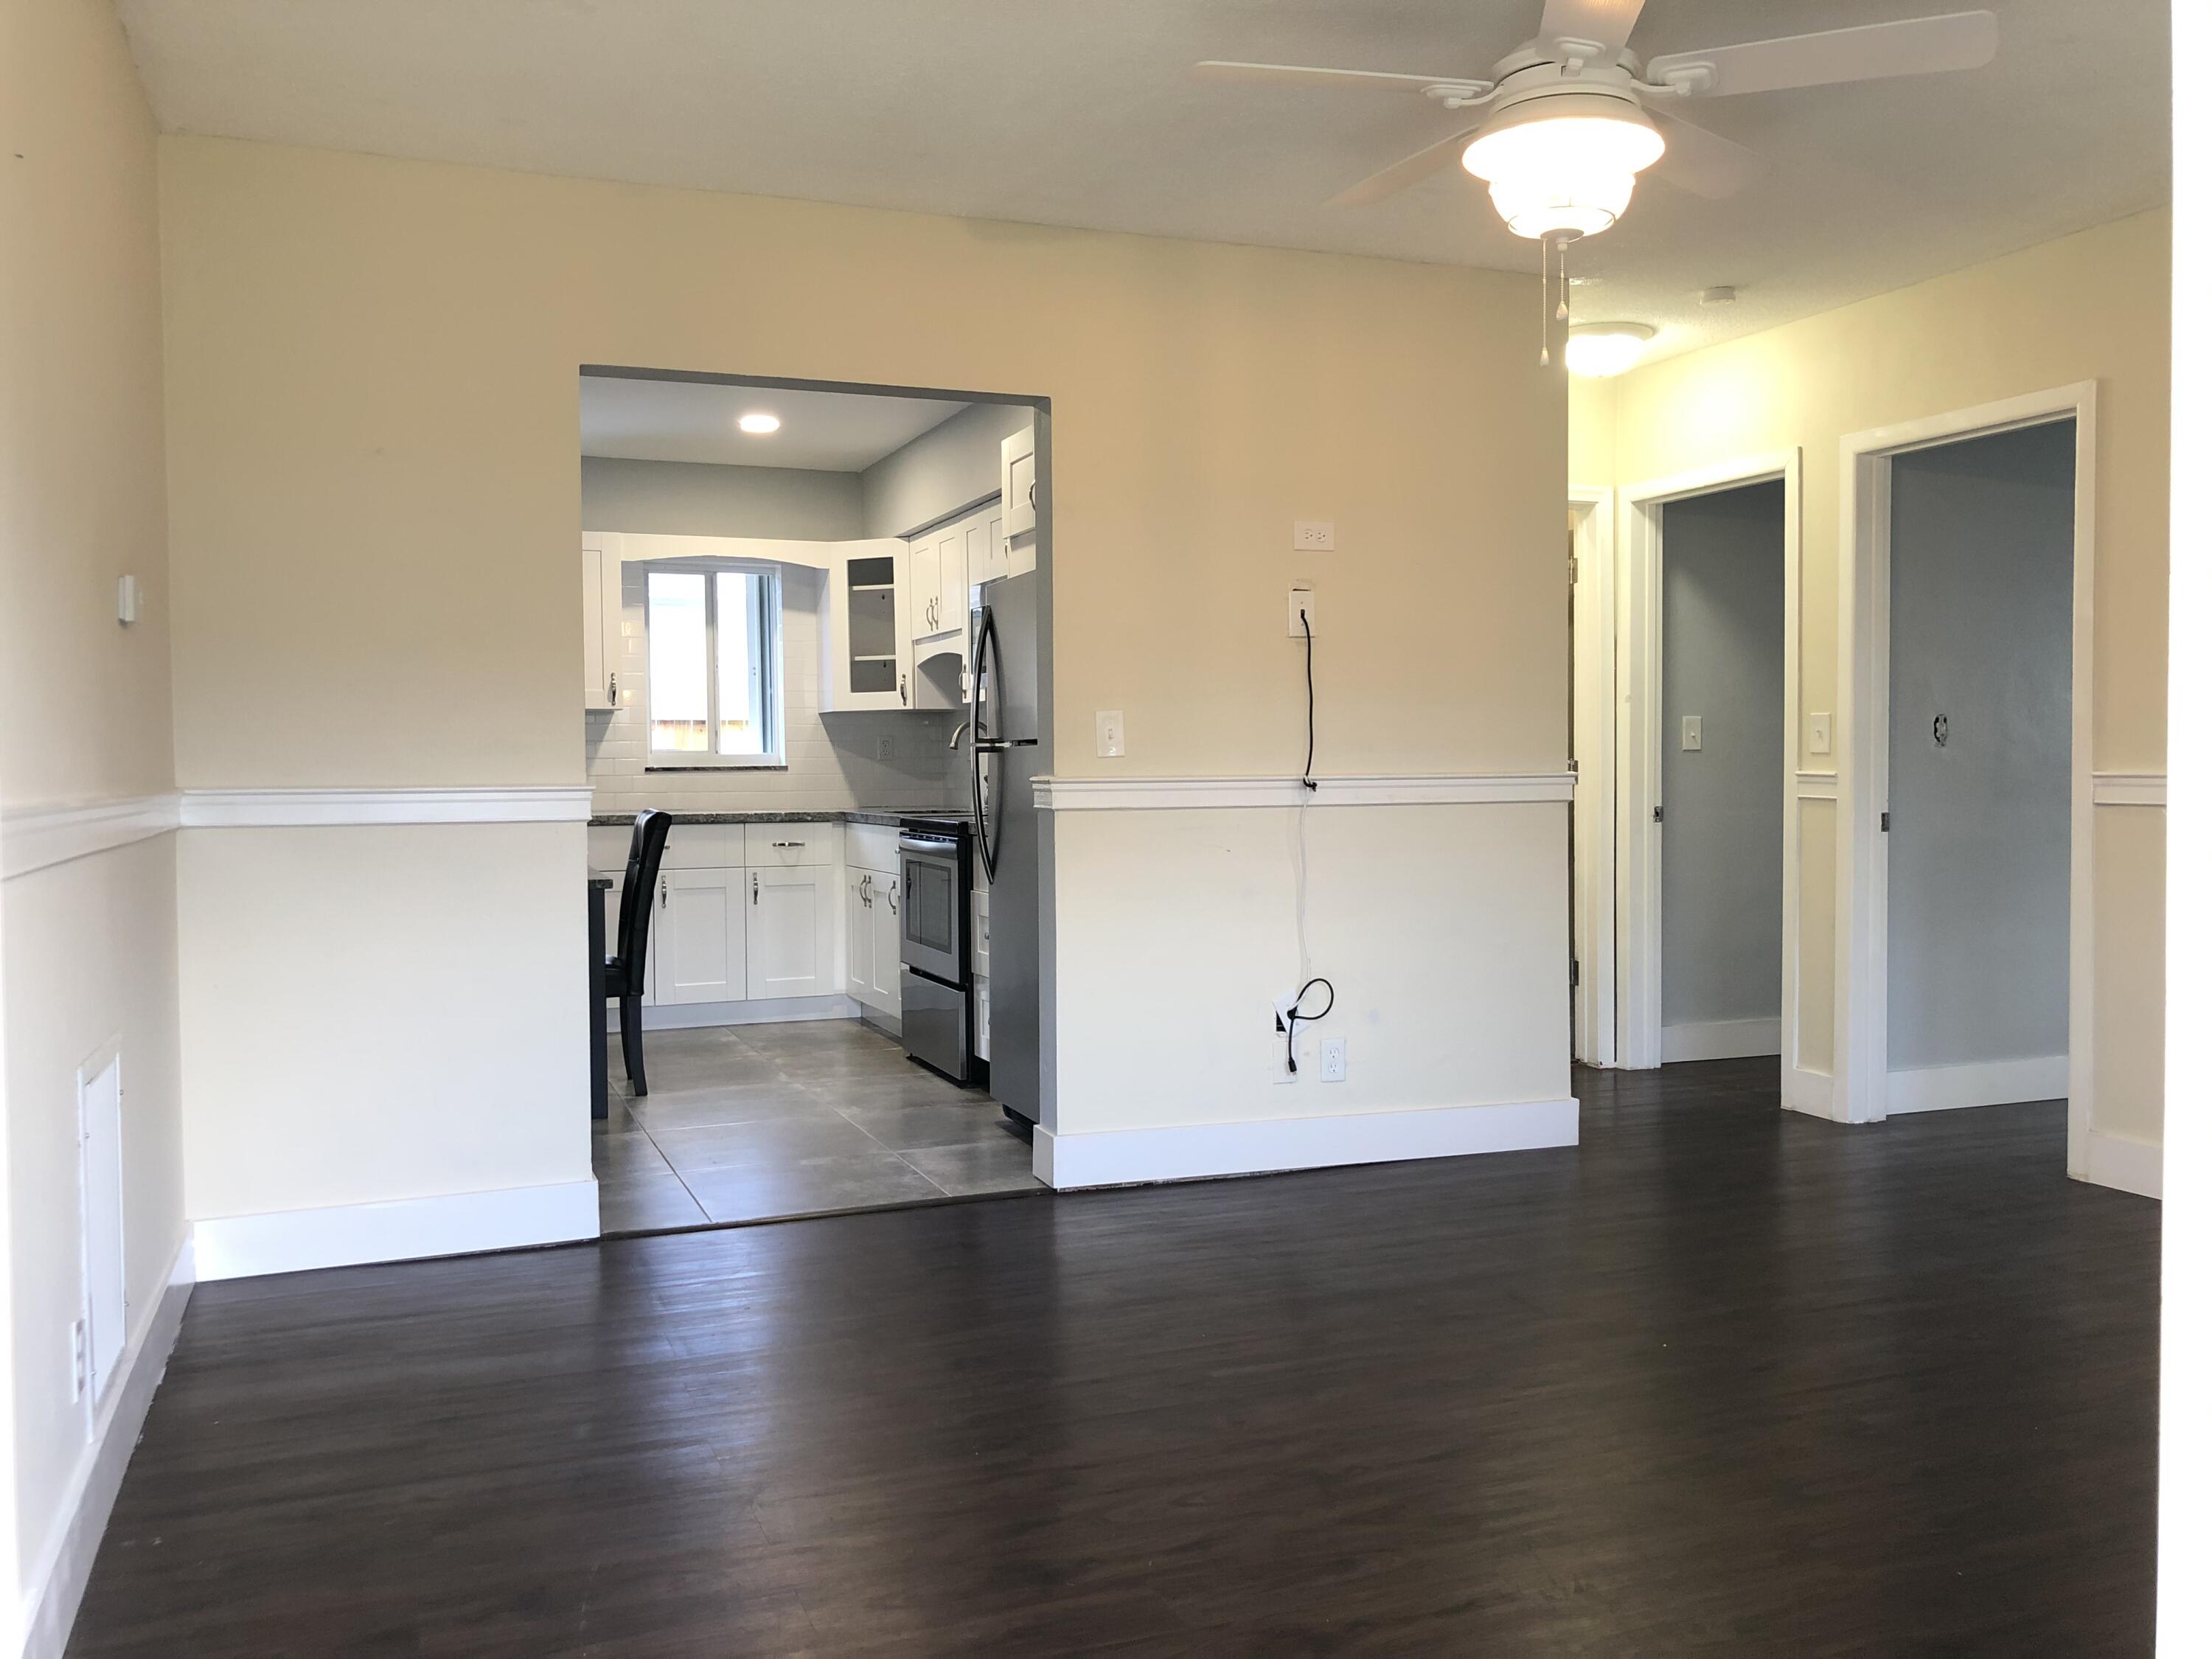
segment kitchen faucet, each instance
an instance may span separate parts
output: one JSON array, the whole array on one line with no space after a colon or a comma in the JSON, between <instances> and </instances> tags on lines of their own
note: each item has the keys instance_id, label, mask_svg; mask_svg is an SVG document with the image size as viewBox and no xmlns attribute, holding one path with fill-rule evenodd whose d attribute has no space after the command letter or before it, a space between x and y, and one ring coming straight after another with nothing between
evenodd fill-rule
<instances>
[{"instance_id":1,"label":"kitchen faucet","mask_svg":"<svg viewBox=\"0 0 2212 1659\"><path fill-rule=\"evenodd\" d=\"M955 726L948 744L948 750L957 750L962 733L967 730L970 722L964 718Z\"/></svg>"}]
</instances>

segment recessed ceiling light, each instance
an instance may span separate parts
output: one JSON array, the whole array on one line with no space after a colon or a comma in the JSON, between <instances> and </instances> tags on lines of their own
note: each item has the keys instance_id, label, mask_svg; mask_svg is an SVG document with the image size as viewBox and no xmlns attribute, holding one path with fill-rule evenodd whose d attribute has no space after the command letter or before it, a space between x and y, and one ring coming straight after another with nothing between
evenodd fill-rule
<instances>
[{"instance_id":1,"label":"recessed ceiling light","mask_svg":"<svg viewBox=\"0 0 2212 1659\"><path fill-rule=\"evenodd\" d=\"M738 428L742 432L754 435L764 435L777 431L781 424L779 416L769 412L749 412L740 416L738 422Z\"/></svg>"},{"instance_id":2,"label":"recessed ceiling light","mask_svg":"<svg viewBox=\"0 0 2212 1659\"><path fill-rule=\"evenodd\" d=\"M1651 326L1638 323L1613 321L1575 325L1571 331L1566 347L1566 365L1571 373L1588 377L1608 377L1623 373L1635 365L1655 331Z\"/></svg>"}]
</instances>

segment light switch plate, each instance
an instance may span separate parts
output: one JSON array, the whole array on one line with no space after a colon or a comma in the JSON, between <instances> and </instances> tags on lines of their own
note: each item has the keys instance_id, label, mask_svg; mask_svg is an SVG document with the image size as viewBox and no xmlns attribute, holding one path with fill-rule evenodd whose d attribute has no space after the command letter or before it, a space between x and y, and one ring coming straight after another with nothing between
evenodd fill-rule
<instances>
[{"instance_id":1,"label":"light switch plate","mask_svg":"<svg viewBox=\"0 0 2212 1659\"><path fill-rule=\"evenodd\" d=\"M1818 755L1830 754L1832 748L1832 721L1830 713L1817 712L1808 714L1808 747L1811 753Z\"/></svg>"},{"instance_id":2,"label":"light switch plate","mask_svg":"<svg viewBox=\"0 0 2212 1659\"><path fill-rule=\"evenodd\" d=\"M1122 710L1103 710L1097 713L1097 754L1102 757L1120 757L1126 754L1125 728Z\"/></svg>"},{"instance_id":3,"label":"light switch plate","mask_svg":"<svg viewBox=\"0 0 2212 1659\"><path fill-rule=\"evenodd\" d=\"M1287 635L1292 639L1304 640L1309 632L1318 636L1318 620L1313 589L1310 586L1295 585L1290 589L1287 616Z\"/></svg>"},{"instance_id":4,"label":"light switch plate","mask_svg":"<svg viewBox=\"0 0 2212 1659\"><path fill-rule=\"evenodd\" d=\"M1700 716L1686 715L1682 718L1681 747L1686 752L1702 750L1702 721Z\"/></svg>"},{"instance_id":5,"label":"light switch plate","mask_svg":"<svg viewBox=\"0 0 2212 1659\"><path fill-rule=\"evenodd\" d=\"M1308 552L1335 550L1334 522L1328 520L1294 520L1292 544L1294 550Z\"/></svg>"}]
</instances>

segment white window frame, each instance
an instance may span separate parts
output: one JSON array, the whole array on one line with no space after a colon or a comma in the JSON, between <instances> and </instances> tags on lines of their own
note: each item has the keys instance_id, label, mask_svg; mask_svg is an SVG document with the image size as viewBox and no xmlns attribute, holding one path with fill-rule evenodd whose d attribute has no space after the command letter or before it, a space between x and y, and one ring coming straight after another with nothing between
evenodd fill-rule
<instances>
[{"instance_id":1,"label":"white window frame","mask_svg":"<svg viewBox=\"0 0 2212 1659\"><path fill-rule=\"evenodd\" d=\"M720 558L678 558L643 562L642 613L646 635L646 704L643 720L647 767L655 769L779 769L787 766L784 712L784 662L781 626L782 571L773 562ZM767 738L761 755L726 756L713 751L654 750L651 674L651 578L655 572L705 575L708 726L711 742L719 731L721 694L717 574L737 574L759 577L763 724Z\"/></svg>"}]
</instances>

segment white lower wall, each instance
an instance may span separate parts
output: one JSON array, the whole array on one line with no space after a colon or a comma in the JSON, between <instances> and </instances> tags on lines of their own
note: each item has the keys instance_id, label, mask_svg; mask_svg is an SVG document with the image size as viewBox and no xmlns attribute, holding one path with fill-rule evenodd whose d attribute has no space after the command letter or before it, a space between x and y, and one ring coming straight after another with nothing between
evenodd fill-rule
<instances>
[{"instance_id":1,"label":"white lower wall","mask_svg":"<svg viewBox=\"0 0 2212 1659\"><path fill-rule=\"evenodd\" d=\"M193 1222L234 1237L282 1237L284 1223L252 1226L250 1218L590 1182L584 826L580 823L445 823L190 829L179 836L186 1206ZM542 1212L526 1204L514 1238L477 1230L460 1249L544 1241Z\"/></svg>"},{"instance_id":2,"label":"white lower wall","mask_svg":"<svg viewBox=\"0 0 2212 1659\"><path fill-rule=\"evenodd\" d=\"M1301 1031L1347 1042L1346 1077L1328 1084L1309 1066L1296 1083L1277 1083L1282 1041L1272 1030L1273 1000L1300 985L1296 810L1268 806L1054 811L1058 1091L1050 1157L1069 1170L1086 1136L1331 1120L1327 1133L1211 1135L1200 1157L1188 1136L1153 1136L1151 1164L1116 1156L1107 1180L1138 1180L1364 1159L1342 1154L1369 1145L1377 1158L1427 1155L1389 1149L1414 1144L1379 1121L1399 1114L1436 1128L1436 1109L1550 1105L1552 1139L1514 1145L1572 1143L1571 1103L1565 800L1316 806L1306 811L1307 932L1311 972L1334 981L1334 1012ZM1477 1145L1437 1143L1436 1152L1478 1150Z\"/></svg>"},{"instance_id":3,"label":"white lower wall","mask_svg":"<svg viewBox=\"0 0 2212 1659\"><path fill-rule=\"evenodd\" d=\"M137 1364L184 1243L178 1041L175 836L162 833L16 874L0 884L0 958L5 959L6 1213L10 1269L6 1287L7 1388L12 1397L11 1613L58 1653L114 1488L98 1470L106 1426L128 1389L152 1385ZM125 1293L134 1351L104 1401L73 1397L71 1327L85 1316L76 1089L77 1067L111 1042L118 1043L122 1067ZM112 1454L118 1474L136 1427L126 1426Z\"/></svg>"}]
</instances>

